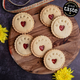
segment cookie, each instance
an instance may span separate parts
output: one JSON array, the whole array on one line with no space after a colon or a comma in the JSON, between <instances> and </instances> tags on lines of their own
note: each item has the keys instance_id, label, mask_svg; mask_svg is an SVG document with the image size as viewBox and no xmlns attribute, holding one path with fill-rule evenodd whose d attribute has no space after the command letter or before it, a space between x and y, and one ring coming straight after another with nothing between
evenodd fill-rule
<instances>
[{"instance_id":1,"label":"cookie","mask_svg":"<svg viewBox=\"0 0 80 80\"><path fill-rule=\"evenodd\" d=\"M12 24L12 25L15 30L16 31L20 33L27 33L31 31L33 29L34 25L34 21L33 17L29 14L25 12L22 12L17 14L13 17Z\"/></svg>"},{"instance_id":2,"label":"cookie","mask_svg":"<svg viewBox=\"0 0 80 80\"><path fill-rule=\"evenodd\" d=\"M73 27L72 22L68 17L64 16L60 16L60 17L55 18L53 22L52 20L51 28L51 32L52 30L53 35L59 38L65 38L69 36L71 34L72 30Z\"/></svg>"},{"instance_id":3,"label":"cookie","mask_svg":"<svg viewBox=\"0 0 80 80\"><path fill-rule=\"evenodd\" d=\"M31 55L30 44L33 38L32 36L27 34L28 35L25 34L23 35L21 35L17 37L14 44L16 52L20 55L23 56L27 56Z\"/></svg>"},{"instance_id":4,"label":"cookie","mask_svg":"<svg viewBox=\"0 0 80 80\"><path fill-rule=\"evenodd\" d=\"M57 70L63 67L63 66L65 62L65 57L62 51L61 51L57 49L53 49L49 51L45 54L44 59L44 64L46 68L53 71L53 70Z\"/></svg>"},{"instance_id":5,"label":"cookie","mask_svg":"<svg viewBox=\"0 0 80 80\"><path fill-rule=\"evenodd\" d=\"M52 26L51 25L52 19L53 21L56 17L61 16L61 12L59 8L57 6L53 5L49 5L45 7L44 7L41 12L40 15L40 19L43 24L48 27Z\"/></svg>"},{"instance_id":6,"label":"cookie","mask_svg":"<svg viewBox=\"0 0 80 80\"><path fill-rule=\"evenodd\" d=\"M42 58L47 51L51 49L52 49L52 43L50 39L48 37L44 36L39 36L35 38L34 38L32 42L31 43L31 50L34 56Z\"/></svg>"}]
</instances>

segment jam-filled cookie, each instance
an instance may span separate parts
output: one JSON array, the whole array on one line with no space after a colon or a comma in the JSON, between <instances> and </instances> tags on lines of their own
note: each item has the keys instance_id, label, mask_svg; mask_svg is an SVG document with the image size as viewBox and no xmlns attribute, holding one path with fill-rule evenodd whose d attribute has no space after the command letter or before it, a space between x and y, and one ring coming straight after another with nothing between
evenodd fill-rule
<instances>
[{"instance_id":1,"label":"jam-filled cookie","mask_svg":"<svg viewBox=\"0 0 80 80\"><path fill-rule=\"evenodd\" d=\"M52 43L50 39L48 37L44 36L39 36L35 38L34 38L32 42L31 43L31 50L34 56L42 58L47 51L51 49L52 49Z\"/></svg>"},{"instance_id":2,"label":"jam-filled cookie","mask_svg":"<svg viewBox=\"0 0 80 80\"><path fill-rule=\"evenodd\" d=\"M29 14L25 12L22 12L17 14L13 17L12 24L12 25L15 30L16 31L20 33L27 33L31 31L33 29L34 25L34 21L33 17Z\"/></svg>"},{"instance_id":3,"label":"jam-filled cookie","mask_svg":"<svg viewBox=\"0 0 80 80\"><path fill-rule=\"evenodd\" d=\"M43 24L48 27L52 26L51 25L52 20L55 20L53 19L59 16L61 16L61 12L59 8L57 6L53 5L49 5L45 7L44 7L41 12L40 15L40 19Z\"/></svg>"},{"instance_id":4,"label":"jam-filled cookie","mask_svg":"<svg viewBox=\"0 0 80 80\"><path fill-rule=\"evenodd\" d=\"M28 35L25 34L23 35L21 35L16 38L14 46L15 46L15 49L18 54L22 56L27 56L31 55L31 52L30 45L33 38L32 36L27 34Z\"/></svg>"},{"instance_id":5,"label":"jam-filled cookie","mask_svg":"<svg viewBox=\"0 0 80 80\"><path fill-rule=\"evenodd\" d=\"M53 34L54 35L59 38L64 38L68 37L71 33L72 32L72 28L73 28L71 20L67 17L65 16L59 16L61 17L56 17L58 18L54 19L54 21L52 21L51 28L51 30Z\"/></svg>"},{"instance_id":6,"label":"jam-filled cookie","mask_svg":"<svg viewBox=\"0 0 80 80\"><path fill-rule=\"evenodd\" d=\"M57 49L53 49L49 51L45 54L44 59L44 64L47 69L52 70L57 70L63 67L63 66L65 62L65 57L62 51L61 51Z\"/></svg>"}]
</instances>

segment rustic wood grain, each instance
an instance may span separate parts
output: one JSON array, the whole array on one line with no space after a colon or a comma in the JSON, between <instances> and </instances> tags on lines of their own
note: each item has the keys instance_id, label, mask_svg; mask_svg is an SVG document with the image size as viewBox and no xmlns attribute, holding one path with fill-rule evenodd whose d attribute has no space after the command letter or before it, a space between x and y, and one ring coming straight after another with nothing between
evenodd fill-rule
<instances>
[{"instance_id":1,"label":"rustic wood grain","mask_svg":"<svg viewBox=\"0 0 80 80\"><path fill-rule=\"evenodd\" d=\"M66 66L68 66L76 57L78 55L80 46L79 47L80 43L80 38L79 40L80 36L79 31L79 27L76 21L73 17L71 18L70 18L73 24L73 30L71 34L68 38L63 39L59 39L57 38L53 35L52 35L50 27L49 28L45 26L40 22L39 18L39 14L35 14L37 15L33 15L33 17L35 21L35 26L33 30L28 34L32 35L35 39L35 37L40 35L44 35L50 38L52 42L53 46L53 48L56 48L62 50L66 58L66 59L65 63L63 67ZM9 35L8 44L9 42L9 49L12 57L17 64L23 69L29 72L36 74L48 74L53 73L56 71L51 71L45 68L44 63L43 65L43 60L42 58L38 58L32 55L27 57L23 57L17 54L17 53L14 48L14 42L18 35L19 36L20 34L16 32L13 28L14 27L11 27ZM62 15L64 15L63 13L62 8L59 7L61 10L62 11ZM42 8L41 6L38 10L39 13L41 8ZM35 9L34 10L35 12Z\"/></svg>"}]
</instances>

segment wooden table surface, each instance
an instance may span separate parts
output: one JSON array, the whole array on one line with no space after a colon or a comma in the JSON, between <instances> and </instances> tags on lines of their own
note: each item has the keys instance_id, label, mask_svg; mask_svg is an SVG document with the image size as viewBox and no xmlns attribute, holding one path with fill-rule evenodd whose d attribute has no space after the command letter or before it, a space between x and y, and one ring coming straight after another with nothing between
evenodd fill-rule
<instances>
[{"instance_id":1,"label":"wooden table surface","mask_svg":"<svg viewBox=\"0 0 80 80\"><path fill-rule=\"evenodd\" d=\"M34 38L40 35L44 35L50 38L52 42L53 46L53 50L55 48L62 50L64 54L66 59L65 62L64 66L61 67L68 66L69 66L71 62L75 59L79 52L79 50L78 46L80 45L80 41L78 39L80 38L79 31L79 27L76 21L73 17L71 18L70 18L73 24L73 29L71 34L68 38L62 39L56 38L51 32L51 28L49 27L44 26L41 22L39 17L41 16L39 15L41 10L44 6L45 6L47 5L43 5L38 8L37 9L37 13L36 10L36 8L31 11L32 10L28 11L30 14L33 14L34 22L35 20L34 28L31 32L27 33L33 36ZM9 48L11 55L14 60L20 67L28 72L30 72L36 74L48 74L53 73L56 71L51 71L46 68L43 63L43 58L38 58L33 55L27 57L23 57L18 54L15 50L14 48L14 44L15 40L20 34L13 29L13 27L11 27L9 35L8 44L9 42ZM62 15L64 15L63 10L61 7L59 7L62 13ZM78 44L75 43L78 42ZM37 14L35 14L36 12Z\"/></svg>"}]
</instances>

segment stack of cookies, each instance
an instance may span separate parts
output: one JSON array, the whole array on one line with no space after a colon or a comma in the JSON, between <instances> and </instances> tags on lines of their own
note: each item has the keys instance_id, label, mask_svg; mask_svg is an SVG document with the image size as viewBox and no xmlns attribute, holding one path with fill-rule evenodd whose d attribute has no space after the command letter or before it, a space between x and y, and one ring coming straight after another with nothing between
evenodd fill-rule
<instances>
[{"instance_id":1,"label":"stack of cookies","mask_svg":"<svg viewBox=\"0 0 80 80\"><path fill-rule=\"evenodd\" d=\"M50 39L46 36L42 35L40 35L35 38L34 38L30 35L27 33L31 32L34 27L34 21L33 17L29 14L24 12L21 13L17 13L19 14L15 15L12 21L13 28L19 33L22 33L22 35L18 36L15 41L14 44L15 49L18 54L22 56L28 56L32 54L37 57L39 58L43 58L43 61L46 68L50 70L57 70L61 68L61 66L62 68L65 62L65 57L64 53L60 50L56 49L52 49L52 43ZM72 30L72 24L71 20L67 17L65 16L61 16L61 12L59 8L57 6L53 5L49 5L45 7L44 7L41 12L40 15L40 19L43 24L47 27L51 27L51 30L52 34L58 38L65 38L69 36L71 34Z\"/></svg>"},{"instance_id":2,"label":"stack of cookies","mask_svg":"<svg viewBox=\"0 0 80 80\"><path fill-rule=\"evenodd\" d=\"M65 16L61 16L61 12L59 8L57 6L53 5L50 5L42 9L41 13L40 14L40 19L43 24L48 27L51 27L51 30L52 34L58 38L65 38L69 36L71 34L72 30L72 24L71 20L67 17Z\"/></svg>"}]
</instances>

